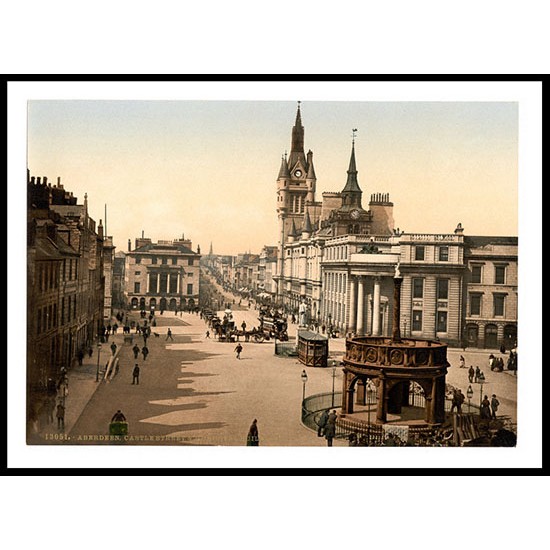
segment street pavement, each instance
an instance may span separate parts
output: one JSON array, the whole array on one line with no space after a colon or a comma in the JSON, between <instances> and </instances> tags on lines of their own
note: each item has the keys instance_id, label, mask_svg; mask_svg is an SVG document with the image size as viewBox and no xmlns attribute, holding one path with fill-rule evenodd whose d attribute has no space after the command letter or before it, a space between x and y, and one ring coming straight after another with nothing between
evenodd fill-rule
<instances>
[{"instance_id":1,"label":"street pavement","mask_svg":"<svg viewBox=\"0 0 550 550\"><path fill-rule=\"evenodd\" d=\"M156 324L147 343L150 353L145 361L141 355L135 360L131 349L134 343L143 345L143 338L132 331L133 343L124 343L121 331L110 337L109 344L103 346L105 356L112 339L119 345L119 372L112 380L96 382L97 353L69 372L69 392L66 398L66 424L63 439L49 438L48 443L89 444L109 444L108 429L111 417L120 408L129 422L129 440L124 444L157 445L208 445L241 446L246 444L246 436L253 419L257 419L261 446L326 446L326 441L301 424L301 402L304 389L300 374L304 368L309 376L304 390L306 395L329 392L342 390L342 370L337 368L335 380L330 369L305 367L294 357L279 357L274 354L274 342L241 342L243 349L240 360L236 358L235 343L218 342L213 336L206 338L207 325L197 314L165 312L155 316ZM464 350L451 348L448 352L449 368L446 383L461 388L465 396L469 385L467 369L459 369L459 355L464 355L467 365L480 366L486 378L481 394L496 394L501 404L499 412L516 421L517 377L508 371L498 373L489 371L487 350ZM259 325L258 312L244 300L239 308L238 298L232 312L237 327L245 320L248 329ZM345 348L345 338L329 339L329 360L341 361ZM132 369L137 362L141 369L139 385L132 385ZM39 436L60 434L53 424L43 427ZM472 383L474 394L472 404L479 405L481 385ZM289 337L296 337L297 325L289 324ZM335 447L347 445L346 441L334 440ZM130 319L139 320L138 312L130 312ZM168 327L172 330L173 340L167 339ZM231 303L234 297L224 292L227 301Z\"/></svg>"}]
</instances>

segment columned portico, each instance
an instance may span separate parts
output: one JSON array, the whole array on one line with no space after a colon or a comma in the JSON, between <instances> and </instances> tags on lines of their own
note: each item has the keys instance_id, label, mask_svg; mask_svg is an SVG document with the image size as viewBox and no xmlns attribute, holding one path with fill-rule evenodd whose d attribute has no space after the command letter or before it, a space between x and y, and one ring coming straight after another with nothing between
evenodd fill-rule
<instances>
[{"instance_id":1,"label":"columned portico","mask_svg":"<svg viewBox=\"0 0 550 550\"><path fill-rule=\"evenodd\" d=\"M357 335L360 336L364 335L364 297L365 293L364 284L364 279L361 275L358 279L358 285L357 308L357 322L356 326L357 330Z\"/></svg>"},{"instance_id":2,"label":"columned portico","mask_svg":"<svg viewBox=\"0 0 550 550\"><path fill-rule=\"evenodd\" d=\"M372 329L372 336L380 336L380 278L375 276L374 281L373 306Z\"/></svg>"},{"instance_id":3,"label":"columned portico","mask_svg":"<svg viewBox=\"0 0 550 550\"><path fill-rule=\"evenodd\" d=\"M350 276L350 289L349 312L348 318L349 320L349 328L351 332L355 332L356 328L356 298L357 290L356 292L357 283L356 279Z\"/></svg>"}]
</instances>

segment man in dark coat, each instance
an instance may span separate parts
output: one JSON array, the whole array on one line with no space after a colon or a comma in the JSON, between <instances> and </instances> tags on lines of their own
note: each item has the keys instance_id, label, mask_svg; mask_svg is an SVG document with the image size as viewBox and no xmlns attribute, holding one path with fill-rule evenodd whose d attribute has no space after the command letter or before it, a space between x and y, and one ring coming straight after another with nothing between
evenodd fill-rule
<instances>
[{"instance_id":1,"label":"man in dark coat","mask_svg":"<svg viewBox=\"0 0 550 550\"><path fill-rule=\"evenodd\" d=\"M139 346L136 343L132 349L132 350L134 354L134 359L137 359L139 354L140 350Z\"/></svg>"},{"instance_id":2,"label":"man in dark coat","mask_svg":"<svg viewBox=\"0 0 550 550\"><path fill-rule=\"evenodd\" d=\"M136 364L133 370L133 379L132 384L136 384L139 385L139 377L140 369L138 365Z\"/></svg>"},{"instance_id":3,"label":"man in dark coat","mask_svg":"<svg viewBox=\"0 0 550 550\"><path fill-rule=\"evenodd\" d=\"M337 418L335 409L329 415L324 430L325 439L327 440L327 446L331 447L334 438L336 434L336 418Z\"/></svg>"},{"instance_id":4,"label":"man in dark coat","mask_svg":"<svg viewBox=\"0 0 550 550\"><path fill-rule=\"evenodd\" d=\"M474 381L475 370L474 369L472 365L469 367L468 374L468 378L470 383L473 383Z\"/></svg>"},{"instance_id":5,"label":"man in dark coat","mask_svg":"<svg viewBox=\"0 0 550 550\"><path fill-rule=\"evenodd\" d=\"M143 356L144 361L145 361L149 352L148 348L144 345L141 351Z\"/></svg>"},{"instance_id":6,"label":"man in dark coat","mask_svg":"<svg viewBox=\"0 0 550 550\"><path fill-rule=\"evenodd\" d=\"M58 428L63 429L64 429L65 425L64 424L65 408L61 402L57 406L57 410L56 415L58 423Z\"/></svg>"},{"instance_id":7,"label":"man in dark coat","mask_svg":"<svg viewBox=\"0 0 550 550\"><path fill-rule=\"evenodd\" d=\"M329 411L328 410L324 410L320 417L318 421L318 436L321 437L323 436L323 433L328 420L329 415Z\"/></svg>"},{"instance_id":8,"label":"man in dark coat","mask_svg":"<svg viewBox=\"0 0 550 550\"><path fill-rule=\"evenodd\" d=\"M117 411L113 416L111 420L111 422L124 422L126 421L126 417L124 415L121 411L122 410L117 410Z\"/></svg>"}]
</instances>

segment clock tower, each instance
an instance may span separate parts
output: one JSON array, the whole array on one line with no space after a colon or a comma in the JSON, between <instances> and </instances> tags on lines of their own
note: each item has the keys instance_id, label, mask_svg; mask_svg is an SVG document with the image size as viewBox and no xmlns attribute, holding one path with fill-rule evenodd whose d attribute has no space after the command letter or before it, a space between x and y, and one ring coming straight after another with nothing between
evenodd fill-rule
<instances>
[{"instance_id":1,"label":"clock tower","mask_svg":"<svg viewBox=\"0 0 550 550\"><path fill-rule=\"evenodd\" d=\"M346 184L340 194L342 203L340 208L332 211L328 219L328 223L332 226L334 236L350 234L369 234L372 218L372 213L363 209L362 204L362 191L358 183L355 155L355 135L356 129L353 130L352 148L347 176Z\"/></svg>"},{"instance_id":2,"label":"clock tower","mask_svg":"<svg viewBox=\"0 0 550 550\"><path fill-rule=\"evenodd\" d=\"M285 154L282 158L277 183L277 210L279 222L279 244L278 265L279 287L284 276L284 265L283 260L284 246L291 231L293 223L299 229L303 227L308 206L315 203L316 176L313 164L313 154L310 149L306 155L304 151L304 128L302 124L300 102L298 102L296 117L291 136L291 147L289 157Z\"/></svg>"}]
</instances>

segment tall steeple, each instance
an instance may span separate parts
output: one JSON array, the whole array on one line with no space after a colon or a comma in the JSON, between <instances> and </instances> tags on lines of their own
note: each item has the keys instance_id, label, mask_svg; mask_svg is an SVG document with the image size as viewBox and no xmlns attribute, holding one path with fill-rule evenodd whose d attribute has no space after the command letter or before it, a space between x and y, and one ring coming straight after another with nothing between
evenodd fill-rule
<instances>
[{"instance_id":1,"label":"tall steeple","mask_svg":"<svg viewBox=\"0 0 550 550\"><path fill-rule=\"evenodd\" d=\"M358 184L357 176L358 172L356 168L355 151L354 145L355 143L355 135L356 129L353 130L352 148L349 166L347 173L347 179L346 184L341 193L342 195L342 205L343 209L354 208L361 208L361 203L362 191Z\"/></svg>"},{"instance_id":2,"label":"tall steeple","mask_svg":"<svg viewBox=\"0 0 550 550\"><path fill-rule=\"evenodd\" d=\"M295 124L292 129L292 136L290 156L288 162L288 166L292 169L300 159L305 168L306 162L304 150L304 128L301 119L300 102L298 102Z\"/></svg>"}]
</instances>

